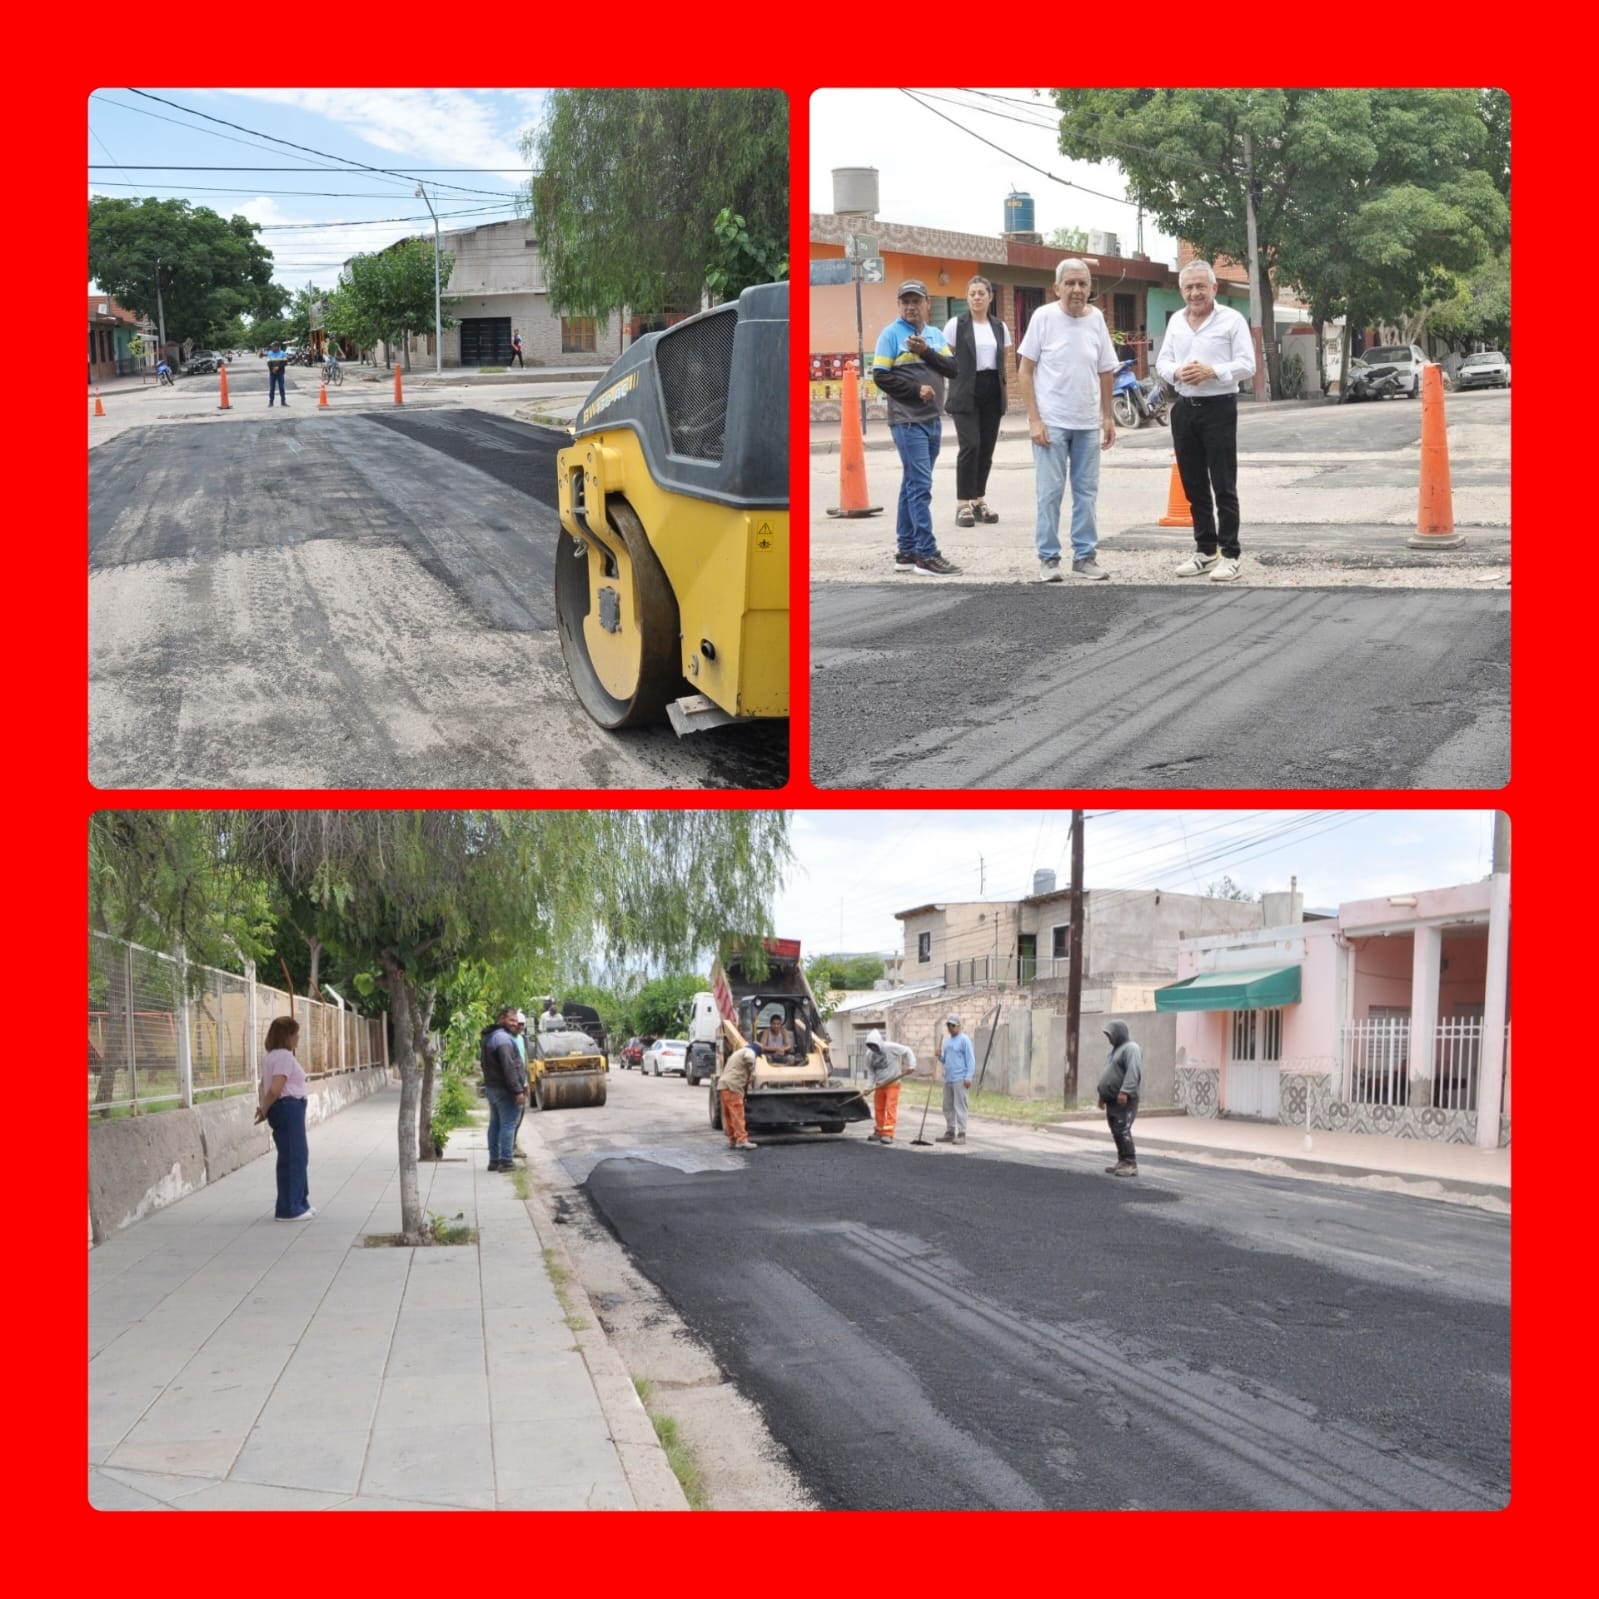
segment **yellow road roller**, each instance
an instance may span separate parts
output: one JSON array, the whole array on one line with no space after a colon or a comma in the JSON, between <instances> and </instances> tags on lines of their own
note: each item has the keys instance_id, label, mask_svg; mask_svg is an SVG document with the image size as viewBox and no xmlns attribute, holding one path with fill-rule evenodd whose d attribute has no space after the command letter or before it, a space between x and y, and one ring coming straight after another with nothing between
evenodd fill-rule
<instances>
[{"instance_id":1,"label":"yellow road roller","mask_svg":"<svg viewBox=\"0 0 1599 1599\"><path fill-rule=\"evenodd\" d=\"M533 1104L540 1111L605 1105L608 1063L592 1038L576 1024L561 1016L540 1016L537 1032L528 1036L528 1069L532 1084Z\"/></svg>"},{"instance_id":2,"label":"yellow road roller","mask_svg":"<svg viewBox=\"0 0 1599 1599\"><path fill-rule=\"evenodd\" d=\"M578 413L570 444L558 454L560 521L554 590L558 632L569 673L583 708L604 728L619 729L668 719L680 735L737 721L788 716L789 675L788 284L749 287L737 299L638 340L614 364Z\"/></svg>"}]
</instances>

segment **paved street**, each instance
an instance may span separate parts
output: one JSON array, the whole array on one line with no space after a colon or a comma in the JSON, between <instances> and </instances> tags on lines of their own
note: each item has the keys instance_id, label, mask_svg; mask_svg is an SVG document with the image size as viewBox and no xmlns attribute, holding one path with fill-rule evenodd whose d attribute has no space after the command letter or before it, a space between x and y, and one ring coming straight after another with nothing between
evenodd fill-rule
<instances>
[{"instance_id":1,"label":"paved street","mask_svg":"<svg viewBox=\"0 0 1599 1599\"><path fill-rule=\"evenodd\" d=\"M563 405L562 391L547 384L465 391L414 388L400 411L383 385L348 381L317 409L318 373L291 368L288 410L266 408L265 368L245 362L230 380L231 412L216 411L216 379L184 379L178 390L124 391L112 397L115 432L90 451L90 780L103 787L489 788L770 787L786 777L786 724L724 729L680 741L667 729L609 735L592 724L573 696L553 626L552 565L556 530L554 459L565 434L518 420L514 411Z\"/></svg>"},{"instance_id":2,"label":"paved street","mask_svg":"<svg viewBox=\"0 0 1599 1599\"><path fill-rule=\"evenodd\" d=\"M964 570L954 581L891 573L898 457L875 447L867 452L868 477L883 517L845 522L824 515L837 498L837 455L812 454L812 732L814 780L837 787L1373 788L1500 787L1509 779L1509 396L1486 392L1447 397L1456 522L1466 541L1457 551L1413 550L1421 407L1407 402L1240 410L1240 479L1246 561L1238 584L1179 583L1170 571L1193 545L1188 529L1161 529L1172 459L1165 428L1122 434L1104 458L1099 506L1100 558L1110 583L1035 583L1031 450L1023 430L1001 440L988 495L1002 522L970 531L953 528L953 429L934 475L935 528L942 550Z\"/></svg>"},{"instance_id":3,"label":"paved street","mask_svg":"<svg viewBox=\"0 0 1599 1599\"><path fill-rule=\"evenodd\" d=\"M1158 1117L1134 1183L1104 1177L1108 1139L975 1121L968 1148L909 1149L925 1087L907 1089L898 1147L880 1151L858 1137L766 1139L754 1154L734 1157L706 1127L706 1093L673 1080L614 1074L606 1107L538 1117L537 1132L589 1203L565 1211L578 1274L625 1286L617 1243L643 1284L640 1303L621 1290L601 1297L606 1328L636 1376L658 1366L679 1376L662 1394L692 1444L705 1422L682 1348L703 1347L759 1413L760 1434L793 1464L803 1494L822 1508L1496 1508L1508 1500L1509 1217L1487 1210L1275 1169L1198 1164L1160 1152Z\"/></svg>"}]
</instances>

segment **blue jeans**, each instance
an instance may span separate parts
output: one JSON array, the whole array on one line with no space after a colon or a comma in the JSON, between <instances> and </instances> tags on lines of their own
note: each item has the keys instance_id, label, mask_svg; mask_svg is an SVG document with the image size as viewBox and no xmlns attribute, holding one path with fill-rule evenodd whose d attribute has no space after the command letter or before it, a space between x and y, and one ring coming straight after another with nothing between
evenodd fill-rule
<instances>
[{"instance_id":1,"label":"blue jeans","mask_svg":"<svg viewBox=\"0 0 1599 1599\"><path fill-rule=\"evenodd\" d=\"M513 1159L514 1138L522 1109L516 1103L514 1094L497 1086L485 1084L486 1094L490 1107L488 1134L488 1150L490 1162L509 1163Z\"/></svg>"},{"instance_id":2,"label":"blue jeans","mask_svg":"<svg viewBox=\"0 0 1599 1599\"><path fill-rule=\"evenodd\" d=\"M1070 535L1073 561L1089 559L1095 554L1097 543L1096 506L1100 471L1101 429L1063 429L1052 424L1048 426L1050 442L1046 447L1033 443L1037 510L1035 541L1038 558L1043 561L1060 559L1059 524L1061 507L1069 471L1072 500Z\"/></svg>"},{"instance_id":3,"label":"blue jeans","mask_svg":"<svg viewBox=\"0 0 1599 1599\"><path fill-rule=\"evenodd\" d=\"M275 1217L292 1219L309 1209L308 1178L308 1142L306 1132L306 1099L280 1096L267 1111L267 1119L277 1150L276 1175L277 1194Z\"/></svg>"},{"instance_id":4,"label":"blue jeans","mask_svg":"<svg viewBox=\"0 0 1599 1599\"><path fill-rule=\"evenodd\" d=\"M274 393L286 407L285 371L269 371L269 409L272 405Z\"/></svg>"},{"instance_id":5,"label":"blue jeans","mask_svg":"<svg viewBox=\"0 0 1599 1599\"><path fill-rule=\"evenodd\" d=\"M930 422L893 425L890 430L902 462L903 472L897 512L897 549L901 556L930 558L939 554L932 529L931 500L933 467L941 446L941 422L936 418Z\"/></svg>"}]
</instances>

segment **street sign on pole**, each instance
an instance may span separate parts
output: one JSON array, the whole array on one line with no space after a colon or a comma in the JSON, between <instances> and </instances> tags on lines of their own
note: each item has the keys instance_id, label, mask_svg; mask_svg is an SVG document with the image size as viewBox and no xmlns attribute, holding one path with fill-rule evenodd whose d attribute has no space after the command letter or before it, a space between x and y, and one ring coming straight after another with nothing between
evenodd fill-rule
<instances>
[{"instance_id":1,"label":"street sign on pole","mask_svg":"<svg viewBox=\"0 0 1599 1599\"><path fill-rule=\"evenodd\" d=\"M878 241L876 237L848 232L845 236L845 253L847 258L853 260L864 260L877 255Z\"/></svg>"},{"instance_id":2,"label":"street sign on pole","mask_svg":"<svg viewBox=\"0 0 1599 1599\"><path fill-rule=\"evenodd\" d=\"M884 281L884 262L882 256L874 256L861 260L861 278L867 282L878 283Z\"/></svg>"},{"instance_id":3,"label":"street sign on pole","mask_svg":"<svg viewBox=\"0 0 1599 1599\"><path fill-rule=\"evenodd\" d=\"M844 285L851 282L853 277L853 263L845 259L824 259L810 261L810 286Z\"/></svg>"}]
</instances>

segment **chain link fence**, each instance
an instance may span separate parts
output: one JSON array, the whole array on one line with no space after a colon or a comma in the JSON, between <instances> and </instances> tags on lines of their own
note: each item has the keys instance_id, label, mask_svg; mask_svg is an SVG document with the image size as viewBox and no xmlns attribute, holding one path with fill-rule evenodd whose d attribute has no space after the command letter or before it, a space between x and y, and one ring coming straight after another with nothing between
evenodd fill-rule
<instances>
[{"instance_id":1,"label":"chain link fence","mask_svg":"<svg viewBox=\"0 0 1599 1599\"><path fill-rule=\"evenodd\" d=\"M253 970L242 975L200 965L91 931L89 955L88 1032L89 1114L101 1118L158 1111L234 1094L255 1094L262 1040L273 1018L292 1013L302 1028L297 1053L309 1079L387 1065L385 1018L361 1016L346 1008L294 996L253 980Z\"/></svg>"}]
</instances>

